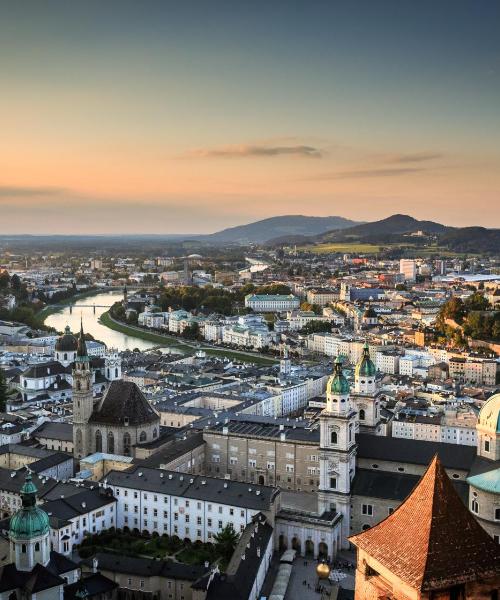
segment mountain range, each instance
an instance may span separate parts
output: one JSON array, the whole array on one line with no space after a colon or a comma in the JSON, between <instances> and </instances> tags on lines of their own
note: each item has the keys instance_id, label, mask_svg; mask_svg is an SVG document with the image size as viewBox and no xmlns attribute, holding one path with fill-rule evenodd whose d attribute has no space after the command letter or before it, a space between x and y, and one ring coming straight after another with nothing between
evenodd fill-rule
<instances>
[{"instance_id":1,"label":"mountain range","mask_svg":"<svg viewBox=\"0 0 500 600\"><path fill-rule=\"evenodd\" d=\"M229 228L197 239L216 244L224 243L233 244L265 244L269 246L276 246L288 244L315 244L341 242L384 244L408 243L410 234L423 233L411 237L411 241L416 244L428 242L430 235L434 242L453 251L462 252L500 252L500 229L490 229L474 226L462 228L448 226L434 221L418 220L408 215L396 214L374 222L359 223L338 216L328 217L313 217L298 215L277 216L245 225Z\"/></svg>"},{"instance_id":2,"label":"mountain range","mask_svg":"<svg viewBox=\"0 0 500 600\"><path fill-rule=\"evenodd\" d=\"M286 215L269 218L244 225L228 228L212 234L197 237L197 239L213 243L233 243L244 244L255 243L260 244L275 238L281 238L288 239L295 236L301 237L318 235L333 230L340 230L360 224L358 222L336 216L316 217L297 215Z\"/></svg>"}]
</instances>

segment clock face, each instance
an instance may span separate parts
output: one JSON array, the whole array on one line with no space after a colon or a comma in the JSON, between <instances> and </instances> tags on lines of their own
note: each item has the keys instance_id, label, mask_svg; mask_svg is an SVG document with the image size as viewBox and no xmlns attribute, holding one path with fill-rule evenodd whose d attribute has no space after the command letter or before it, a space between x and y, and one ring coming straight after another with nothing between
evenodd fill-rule
<instances>
[{"instance_id":1,"label":"clock face","mask_svg":"<svg viewBox=\"0 0 500 600\"><path fill-rule=\"evenodd\" d=\"M338 472L338 463L334 462L329 462L328 467L328 474L334 474Z\"/></svg>"}]
</instances>

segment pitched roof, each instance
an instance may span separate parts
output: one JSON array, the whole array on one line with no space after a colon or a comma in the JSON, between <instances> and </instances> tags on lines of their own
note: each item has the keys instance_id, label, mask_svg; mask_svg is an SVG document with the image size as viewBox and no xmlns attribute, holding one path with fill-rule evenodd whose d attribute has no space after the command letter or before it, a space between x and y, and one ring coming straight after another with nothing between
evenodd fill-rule
<instances>
[{"instance_id":1,"label":"pitched roof","mask_svg":"<svg viewBox=\"0 0 500 600\"><path fill-rule=\"evenodd\" d=\"M98 409L94 411L90 419L92 423L124 424L125 418L128 418L129 425L139 425L159 421L159 416L146 399L136 384L132 382L120 380L112 381L104 398Z\"/></svg>"},{"instance_id":2,"label":"pitched roof","mask_svg":"<svg viewBox=\"0 0 500 600\"><path fill-rule=\"evenodd\" d=\"M443 588L452 585L500 575L500 548L479 524L460 500L437 456L435 456L423 477L405 501L394 513L370 529L349 538L352 543L375 559L412 588L423 591Z\"/></svg>"}]
</instances>

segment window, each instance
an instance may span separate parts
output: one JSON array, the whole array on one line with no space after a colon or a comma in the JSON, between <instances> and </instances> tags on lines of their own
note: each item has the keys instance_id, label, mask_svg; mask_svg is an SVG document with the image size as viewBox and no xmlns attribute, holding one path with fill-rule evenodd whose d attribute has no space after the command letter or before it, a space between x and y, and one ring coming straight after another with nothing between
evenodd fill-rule
<instances>
[{"instance_id":1,"label":"window","mask_svg":"<svg viewBox=\"0 0 500 600\"><path fill-rule=\"evenodd\" d=\"M478 514L479 510L479 506L477 500L475 499L473 499L471 505L471 510L473 513Z\"/></svg>"},{"instance_id":2,"label":"window","mask_svg":"<svg viewBox=\"0 0 500 600\"><path fill-rule=\"evenodd\" d=\"M97 430L95 436L95 442L96 452L102 452L102 435L100 431L101 430Z\"/></svg>"},{"instance_id":3,"label":"window","mask_svg":"<svg viewBox=\"0 0 500 600\"><path fill-rule=\"evenodd\" d=\"M495 520L500 520L500 508L495 508Z\"/></svg>"},{"instance_id":4,"label":"window","mask_svg":"<svg viewBox=\"0 0 500 600\"><path fill-rule=\"evenodd\" d=\"M125 432L123 436L123 451L125 456L130 456L131 450L131 437L129 433Z\"/></svg>"},{"instance_id":5,"label":"window","mask_svg":"<svg viewBox=\"0 0 500 600\"><path fill-rule=\"evenodd\" d=\"M390 515L394 512L394 508L393 507L389 507L388 510L388 515Z\"/></svg>"},{"instance_id":6,"label":"window","mask_svg":"<svg viewBox=\"0 0 500 600\"><path fill-rule=\"evenodd\" d=\"M365 410L363 409L362 408L359 412L359 417L360 421L364 421L365 419Z\"/></svg>"},{"instance_id":7,"label":"window","mask_svg":"<svg viewBox=\"0 0 500 600\"><path fill-rule=\"evenodd\" d=\"M337 488L337 479L335 477L331 477L330 480L330 488L335 489Z\"/></svg>"},{"instance_id":8,"label":"window","mask_svg":"<svg viewBox=\"0 0 500 600\"><path fill-rule=\"evenodd\" d=\"M139 442L145 442L147 438L146 433L145 431L141 431L139 438Z\"/></svg>"},{"instance_id":9,"label":"window","mask_svg":"<svg viewBox=\"0 0 500 600\"><path fill-rule=\"evenodd\" d=\"M362 504L362 514L364 515L373 516L373 505L367 504Z\"/></svg>"},{"instance_id":10,"label":"window","mask_svg":"<svg viewBox=\"0 0 500 600\"><path fill-rule=\"evenodd\" d=\"M352 424L353 423L349 424L349 442L351 442L353 437L353 428Z\"/></svg>"},{"instance_id":11,"label":"window","mask_svg":"<svg viewBox=\"0 0 500 600\"><path fill-rule=\"evenodd\" d=\"M108 433L107 452L110 453L114 453L115 449L114 442L114 436L112 432L111 431Z\"/></svg>"},{"instance_id":12,"label":"window","mask_svg":"<svg viewBox=\"0 0 500 600\"><path fill-rule=\"evenodd\" d=\"M39 551L40 549L40 544L41 543L37 542L35 544L35 551Z\"/></svg>"},{"instance_id":13,"label":"window","mask_svg":"<svg viewBox=\"0 0 500 600\"><path fill-rule=\"evenodd\" d=\"M398 467L397 471L398 470L400 472L404 472L405 470L405 468L403 467Z\"/></svg>"},{"instance_id":14,"label":"window","mask_svg":"<svg viewBox=\"0 0 500 600\"><path fill-rule=\"evenodd\" d=\"M132 579L130 578L127 579L127 584L130 585L132 584Z\"/></svg>"},{"instance_id":15,"label":"window","mask_svg":"<svg viewBox=\"0 0 500 600\"><path fill-rule=\"evenodd\" d=\"M338 442L338 435L336 431L332 431L330 435L330 438L331 444L337 444Z\"/></svg>"},{"instance_id":16,"label":"window","mask_svg":"<svg viewBox=\"0 0 500 600\"><path fill-rule=\"evenodd\" d=\"M484 451L486 452L490 452L490 441L486 439L484 441Z\"/></svg>"}]
</instances>

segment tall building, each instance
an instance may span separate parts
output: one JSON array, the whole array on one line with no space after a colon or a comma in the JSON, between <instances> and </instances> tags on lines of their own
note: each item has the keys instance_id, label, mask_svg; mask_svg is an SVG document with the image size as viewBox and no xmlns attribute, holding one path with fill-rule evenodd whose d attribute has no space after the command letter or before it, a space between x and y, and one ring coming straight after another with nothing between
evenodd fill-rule
<instances>
[{"instance_id":1,"label":"tall building","mask_svg":"<svg viewBox=\"0 0 500 600\"><path fill-rule=\"evenodd\" d=\"M79 337L73 372L73 431L74 457L80 459L96 452L101 452L131 456L135 446L152 442L159 437L160 418L135 383L117 378L122 375L118 357L112 355L107 359L106 368L109 368L111 382L103 397L94 399L92 384L92 373L86 347L82 325Z\"/></svg>"},{"instance_id":2,"label":"tall building","mask_svg":"<svg viewBox=\"0 0 500 600\"><path fill-rule=\"evenodd\" d=\"M437 456L435 456L426 472L408 498L391 514L378 524L350 538L357 549L357 564L355 594L356 600L371 600L375 598L429 600L463 600L494 599L498 598L500 583L500 547L484 530L466 508L453 486Z\"/></svg>"},{"instance_id":3,"label":"tall building","mask_svg":"<svg viewBox=\"0 0 500 600\"><path fill-rule=\"evenodd\" d=\"M342 542L348 548L347 538L350 532L350 506L351 482L355 472L356 446L355 440L356 412L351 406L349 384L342 371L342 360L337 356L334 367L334 372L328 381L327 388L326 407L320 415L320 477L318 493L318 513L321 514L325 511L335 511L342 514Z\"/></svg>"},{"instance_id":4,"label":"tall building","mask_svg":"<svg viewBox=\"0 0 500 600\"><path fill-rule=\"evenodd\" d=\"M351 401L358 414L359 430L368 433L380 433L380 411L379 400L377 397L378 387L376 381L376 368L370 356L370 351L368 343L365 343L360 361L356 364L355 371L354 390L351 396Z\"/></svg>"},{"instance_id":5,"label":"tall building","mask_svg":"<svg viewBox=\"0 0 500 600\"><path fill-rule=\"evenodd\" d=\"M404 275L404 279L411 282L416 280L416 261L413 259L400 259L400 273Z\"/></svg>"}]
</instances>

